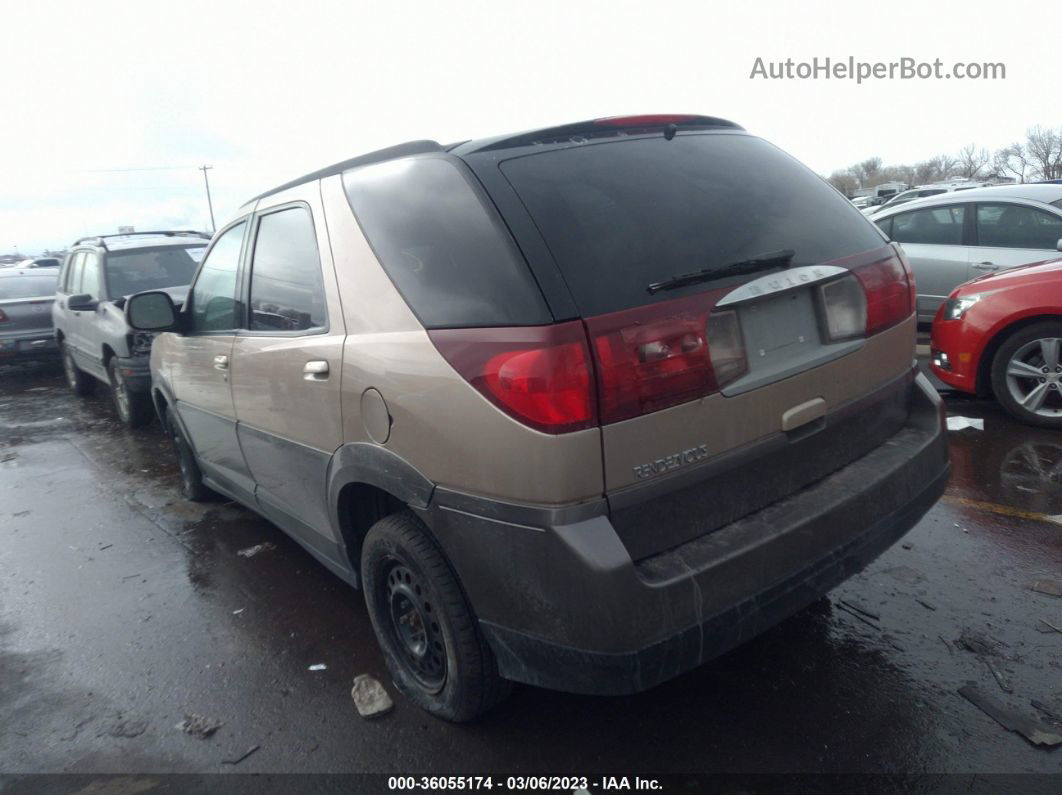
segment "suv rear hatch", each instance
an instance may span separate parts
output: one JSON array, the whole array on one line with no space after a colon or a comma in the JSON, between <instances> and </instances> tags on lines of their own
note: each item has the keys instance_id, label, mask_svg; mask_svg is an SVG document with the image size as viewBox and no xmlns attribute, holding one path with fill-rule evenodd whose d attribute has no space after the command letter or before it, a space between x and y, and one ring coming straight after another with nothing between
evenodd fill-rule
<instances>
[{"instance_id":1,"label":"suv rear hatch","mask_svg":"<svg viewBox=\"0 0 1062 795\"><path fill-rule=\"evenodd\" d=\"M603 450L604 478L614 525L635 559L674 546L744 516L840 468L877 446L901 427L906 416L906 378L913 362L912 281L900 254L832 187L771 144L742 132L731 130L595 140L501 159L498 168L519 197L549 249L583 319L593 360ZM907 320L889 340L876 339Z\"/></svg>"},{"instance_id":2,"label":"suv rear hatch","mask_svg":"<svg viewBox=\"0 0 1062 795\"><path fill-rule=\"evenodd\" d=\"M434 164L396 166L344 181L352 206L383 264L448 362L497 407L538 431L557 434L600 426L604 483L614 525L635 560L666 550L761 508L865 455L902 426L913 356L912 279L900 253L840 193L780 150L724 122L684 125L658 118L629 129L618 119L565 129L454 148L480 179L455 182L457 158L433 155ZM421 190L385 195L385 172L418 173ZM431 290L418 294L432 272Z\"/></svg>"}]
</instances>

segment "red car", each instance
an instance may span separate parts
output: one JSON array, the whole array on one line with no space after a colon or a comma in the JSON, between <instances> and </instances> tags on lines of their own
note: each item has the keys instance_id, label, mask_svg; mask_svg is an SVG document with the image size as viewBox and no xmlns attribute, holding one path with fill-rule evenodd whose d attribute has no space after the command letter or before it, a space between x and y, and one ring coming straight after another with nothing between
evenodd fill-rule
<instances>
[{"instance_id":1,"label":"red car","mask_svg":"<svg viewBox=\"0 0 1062 795\"><path fill-rule=\"evenodd\" d=\"M937 312L933 324L931 346L932 371L942 381L958 390L987 396L992 393L1007 411L1023 422L1062 429L1062 262L1061 258L989 274L958 286Z\"/></svg>"}]
</instances>

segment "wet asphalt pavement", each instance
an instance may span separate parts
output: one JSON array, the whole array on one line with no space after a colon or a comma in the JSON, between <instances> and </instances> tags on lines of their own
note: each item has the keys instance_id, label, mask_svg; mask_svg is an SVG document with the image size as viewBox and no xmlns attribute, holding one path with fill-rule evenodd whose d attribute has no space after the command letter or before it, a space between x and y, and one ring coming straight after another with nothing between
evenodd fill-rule
<instances>
[{"instance_id":1,"label":"wet asphalt pavement","mask_svg":"<svg viewBox=\"0 0 1062 795\"><path fill-rule=\"evenodd\" d=\"M578 697L520 686L502 707L473 725L453 726L432 718L394 694L359 593L341 583L269 522L232 503L189 504L178 498L172 454L157 425L135 432L117 424L107 389L80 401L66 389L59 365L0 366L0 772L380 772L410 774L789 772L1061 772L1062 748L1036 747L979 711L955 692L966 682L1050 727L1050 720L1031 700L1062 717L1062 631L1062 599L1030 590L1035 580L1062 582L1062 434L1016 425L991 402L949 397L949 413L984 418L984 429L950 433L954 475L946 497L894 548L819 604L710 664L646 693L628 698ZM352 678L372 673L396 696L396 710L375 722L358 717L350 696ZM224 722L210 739L196 739L175 728L191 712ZM260 543L266 547L250 558L237 554Z\"/></svg>"}]
</instances>

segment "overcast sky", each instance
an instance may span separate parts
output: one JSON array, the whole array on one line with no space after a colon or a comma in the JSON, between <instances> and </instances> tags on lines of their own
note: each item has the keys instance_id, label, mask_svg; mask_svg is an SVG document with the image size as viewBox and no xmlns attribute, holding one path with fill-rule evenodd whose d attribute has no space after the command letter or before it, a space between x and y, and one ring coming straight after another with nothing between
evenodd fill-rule
<instances>
[{"instance_id":1,"label":"overcast sky","mask_svg":"<svg viewBox=\"0 0 1062 795\"><path fill-rule=\"evenodd\" d=\"M219 226L248 197L287 179L371 149L421 137L446 142L609 115L654 112L693 112L727 117L777 144L822 174L875 154L889 163L913 162L975 142L993 149L1019 139L1030 125L1062 126L1062 63L1057 44L1062 4L1055 2L941 2L665 3L575 0L568 2L313 2L60 2L7 0L1 4L0 253L63 247L81 235L114 231L118 225L209 228L200 164L214 165L210 175ZM906 56L925 61L1004 62L1006 80L763 81L749 79L757 55L768 61L821 58L891 61Z\"/></svg>"}]
</instances>

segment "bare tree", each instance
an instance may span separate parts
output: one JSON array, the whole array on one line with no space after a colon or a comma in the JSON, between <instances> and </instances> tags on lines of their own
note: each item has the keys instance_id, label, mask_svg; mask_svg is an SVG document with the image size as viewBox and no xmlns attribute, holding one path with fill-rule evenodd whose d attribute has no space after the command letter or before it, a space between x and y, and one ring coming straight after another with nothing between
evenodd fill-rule
<instances>
[{"instance_id":1,"label":"bare tree","mask_svg":"<svg viewBox=\"0 0 1062 795\"><path fill-rule=\"evenodd\" d=\"M855 176L847 169L834 171L828 178L828 181L836 188L846 196L851 197L860 186L859 182Z\"/></svg>"},{"instance_id":2,"label":"bare tree","mask_svg":"<svg viewBox=\"0 0 1062 795\"><path fill-rule=\"evenodd\" d=\"M1028 155L1023 144L1018 142L1002 148L994 153L992 160L992 167L997 176L1006 176L1010 174L1021 183L1025 183L1030 167Z\"/></svg>"},{"instance_id":3,"label":"bare tree","mask_svg":"<svg viewBox=\"0 0 1062 795\"><path fill-rule=\"evenodd\" d=\"M1055 179L1062 178L1062 132L1037 125L1027 131L1025 149L1031 162L1035 168L1040 179Z\"/></svg>"},{"instance_id":4,"label":"bare tree","mask_svg":"<svg viewBox=\"0 0 1062 795\"><path fill-rule=\"evenodd\" d=\"M850 167L850 171L860 183L863 187L873 187L880 179L880 173L882 166L882 159L879 157L870 157Z\"/></svg>"},{"instance_id":5,"label":"bare tree","mask_svg":"<svg viewBox=\"0 0 1062 795\"><path fill-rule=\"evenodd\" d=\"M991 159L989 153L983 148L978 148L975 144L971 143L962 148L956 157L956 165L959 175L972 179L978 176Z\"/></svg>"}]
</instances>

